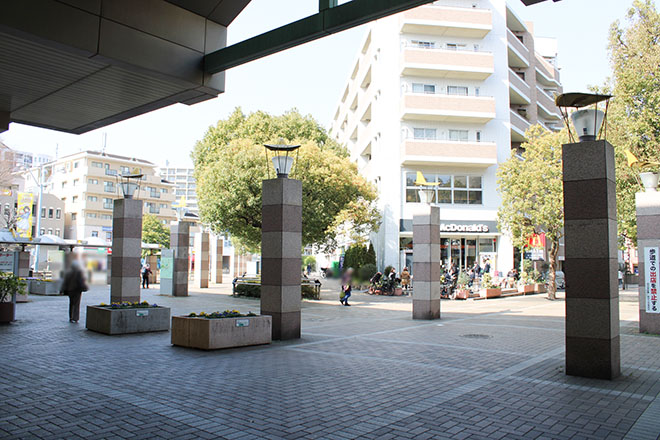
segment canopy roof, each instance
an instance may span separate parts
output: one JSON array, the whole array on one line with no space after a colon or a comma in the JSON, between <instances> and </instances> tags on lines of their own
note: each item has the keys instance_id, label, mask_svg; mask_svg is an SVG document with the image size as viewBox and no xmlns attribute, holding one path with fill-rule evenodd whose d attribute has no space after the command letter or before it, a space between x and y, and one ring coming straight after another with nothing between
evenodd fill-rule
<instances>
[{"instance_id":1,"label":"canopy roof","mask_svg":"<svg viewBox=\"0 0 660 440\"><path fill-rule=\"evenodd\" d=\"M558 107L573 107L578 108L598 103L609 99L613 96L611 95L581 93L567 93L556 96L555 103Z\"/></svg>"}]
</instances>

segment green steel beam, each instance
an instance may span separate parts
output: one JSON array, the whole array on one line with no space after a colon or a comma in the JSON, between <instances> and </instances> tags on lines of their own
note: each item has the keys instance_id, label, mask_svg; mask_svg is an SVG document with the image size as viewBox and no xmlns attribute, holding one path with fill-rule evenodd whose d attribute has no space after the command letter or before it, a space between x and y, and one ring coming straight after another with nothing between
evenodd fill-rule
<instances>
[{"instance_id":1,"label":"green steel beam","mask_svg":"<svg viewBox=\"0 0 660 440\"><path fill-rule=\"evenodd\" d=\"M355 0L336 6L336 0L319 0L320 12L316 14L233 45L208 54L204 58L204 69L206 73L215 74L260 58L318 39L328 35L352 28L380 18L430 3L434 0Z\"/></svg>"}]
</instances>

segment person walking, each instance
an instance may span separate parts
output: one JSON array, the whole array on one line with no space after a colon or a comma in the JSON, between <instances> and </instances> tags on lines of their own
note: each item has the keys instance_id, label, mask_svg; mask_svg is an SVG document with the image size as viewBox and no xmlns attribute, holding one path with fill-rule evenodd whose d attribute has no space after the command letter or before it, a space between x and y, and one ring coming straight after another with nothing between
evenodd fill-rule
<instances>
[{"instance_id":1,"label":"person walking","mask_svg":"<svg viewBox=\"0 0 660 440\"><path fill-rule=\"evenodd\" d=\"M74 323L78 323L79 319L80 305L82 292L88 291L88 287L80 264L78 261L73 261L70 268L66 273L60 289L60 293L69 297L69 322Z\"/></svg>"},{"instance_id":2,"label":"person walking","mask_svg":"<svg viewBox=\"0 0 660 440\"><path fill-rule=\"evenodd\" d=\"M341 284L340 303L346 306L350 306L348 300L351 295L351 290L352 290L351 286L353 270L352 268L348 268L342 277Z\"/></svg>"},{"instance_id":3,"label":"person walking","mask_svg":"<svg viewBox=\"0 0 660 440\"><path fill-rule=\"evenodd\" d=\"M148 289L149 287L149 277L152 272L150 269L150 265L149 264L145 264L142 269L141 271L142 279L142 288L144 288Z\"/></svg>"}]
</instances>

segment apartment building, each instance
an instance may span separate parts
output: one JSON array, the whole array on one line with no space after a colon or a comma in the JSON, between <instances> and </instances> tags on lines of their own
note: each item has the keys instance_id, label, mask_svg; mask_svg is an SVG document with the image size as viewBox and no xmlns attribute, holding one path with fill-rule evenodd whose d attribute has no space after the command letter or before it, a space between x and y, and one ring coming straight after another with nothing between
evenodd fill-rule
<instances>
[{"instance_id":1,"label":"apartment building","mask_svg":"<svg viewBox=\"0 0 660 440\"><path fill-rule=\"evenodd\" d=\"M441 257L444 264L455 263L463 268L488 259L496 270L506 272L514 265L514 249L508 236L497 228L497 210L501 202L497 189L496 170L524 140L525 129L538 122L554 130L561 118L551 96L561 89L556 62L556 44L550 39L535 38L531 24L525 24L503 0L443 0L379 20L371 24L337 108L331 128L331 135L347 146L361 174L377 186L383 221L379 232L371 237L376 250L379 269L390 264L400 269L412 266L412 216L419 202L416 172L422 172L427 181L437 183L433 203L441 208Z\"/></svg>"},{"instance_id":2,"label":"apartment building","mask_svg":"<svg viewBox=\"0 0 660 440\"><path fill-rule=\"evenodd\" d=\"M159 173L162 178L175 185L175 195L177 203L181 200L182 197L185 198L186 206L190 212L199 215L199 211L197 202L196 187L196 182L194 176L194 168L177 168L169 167L167 163L165 167L160 168Z\"/></svg>"},{"instance_id":3,"label":"apartment building","mask_svg":"<svg viewBox=\"0 0 660 440\"><path fill-rule=\"evenodd\" d=\"M156 165L148 161L95 151L85 151L60 158L45 165L45 192L55 195L65 203L66 209L64 216L65 221L64 238L81 240L86 239L99 238L110 244L112 239L112 220L113 200L122 197L118 176L122 174L140 173L144 175L140 184L140 191L135 197L144 201L144 213L155 215L165 224L176 219L175 210L171 207L175 199L174 185L166 182L156 173Z\"/></svg>"}]
</instances>

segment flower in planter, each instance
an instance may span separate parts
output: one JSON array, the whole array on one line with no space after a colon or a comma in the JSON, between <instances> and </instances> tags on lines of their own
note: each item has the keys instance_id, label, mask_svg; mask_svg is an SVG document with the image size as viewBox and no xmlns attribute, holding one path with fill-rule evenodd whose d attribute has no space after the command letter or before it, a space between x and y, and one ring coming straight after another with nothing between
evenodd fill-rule
<instances>
[{"instance_id":1,"label":"flower in planter","mask_svg":"<svg viewBox=\"0 0 660 440\"><path fill-rule=\"evenodd\" d=\"M191 317L197 317L209 319L233 318L238 317L253 317L258 315L252 312L248 312L248 314L242 314L237 310L226 310L222 312L218 311L211 313L201 312L197 314L193 312L186 316Z\"/></svg>"}]
</instances>

